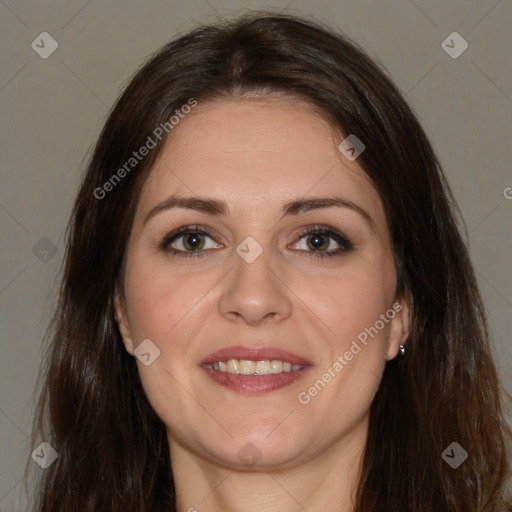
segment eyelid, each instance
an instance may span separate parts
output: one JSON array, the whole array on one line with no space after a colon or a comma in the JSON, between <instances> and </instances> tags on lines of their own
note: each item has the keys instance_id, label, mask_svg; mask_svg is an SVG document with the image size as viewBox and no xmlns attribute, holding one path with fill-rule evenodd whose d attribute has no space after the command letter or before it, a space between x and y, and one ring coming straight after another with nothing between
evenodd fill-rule
<instances>
[{"instance_id":1,"label":"eyelid","mask_svg":"<svg viewBox=\"0 0 512 512\"><path fill-rule=\"evenodd\" d=\"M189 233L189 232L205 234L212 238L217 235L207 226L199 224L191 224L182 226L173 230L169 233L165 235L159 245L162 247L177 238L181 235Z\"/></svg>"},{"instance_id":2,"label":"eyelid","mask_svg":"<svg viewBox=\"0 0 512 512\"><path fill-rule=\"evenodd\" d=\"M355 245L348 236L338 229L326 225L314 224L302 228L298 235L298 241L302 240L305 236L318 233L329 237L333 239L344 248L340 252L346 252L355 249ZM337 254L338 251L327 251L322 254ZM314 254L321 254L322 250L318 252L310 251Z\"/></svg>"},{"instance_id":3,"label":"eyelid","mask_svg":"<svg viewBox=\"0 0 512 512\"><path fill-rule=\"evenodd\" d=\"M344 233L337 229L327 225L314 224L302 227L298 234L295 235L294 242L286 246L288 247L301 241L306 235L319 234L329 237L342 247L336 250L326 251L309 251L299 250L298 252L307 253L312 257L322 258L336 255L353 250L355 245ZM205 235L215 241L215 235L209 227L199 224L186 225L174 230L163 238L159 245L160 249L175 256L184 257L202 257L207 252L213 249L205 249L197 251L184 251L168 247L176 240L187 234L194 233Z\"/></svg>"},{"instance_id":4,"label":"eyelid","mask_svg":"<svg viewBox=\"0 0 512 512\"><path fill-rule=\"evenodd\" d=\"M196 233L204 235L213 240L216 244L223 245L223 244L216 241L216 238L221 236L214 234L209 227L199 224L192 225L186 225L178 228L165 235L158 245L159 249L174 256L197 257L203 256L205 252L211 251L213 249L203 249L199 251L184 251L180 249L175 249L169 246L177 240L188 234Z\"/></svg>"}]
</instances>

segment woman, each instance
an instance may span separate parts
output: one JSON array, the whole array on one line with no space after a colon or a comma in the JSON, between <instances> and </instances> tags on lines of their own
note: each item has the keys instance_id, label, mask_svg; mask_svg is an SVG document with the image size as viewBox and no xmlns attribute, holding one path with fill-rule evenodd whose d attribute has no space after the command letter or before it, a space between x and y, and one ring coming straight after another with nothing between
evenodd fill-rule
<instances>
[{"instance_id":1,"label":"woman","mask_svg":"<svg viewBox=\"0 0 512 512\"><path fill-rule=\"evenodd\" d=\"M245 16L230 23L202 27L166 45L136 74L112 110L89 163L72 213L60 300L53 323L33 442L47 441L59 456L43 471L35 511L233 511L237 510L442 511L486 512L511 509L504 496L510 429L504 420L497 371L493 361L483 307L468 254L458 228L454 201L430 142L395 86L356 45L324 28L296 17L272 15Z\"/></svg>"}]
</instances>

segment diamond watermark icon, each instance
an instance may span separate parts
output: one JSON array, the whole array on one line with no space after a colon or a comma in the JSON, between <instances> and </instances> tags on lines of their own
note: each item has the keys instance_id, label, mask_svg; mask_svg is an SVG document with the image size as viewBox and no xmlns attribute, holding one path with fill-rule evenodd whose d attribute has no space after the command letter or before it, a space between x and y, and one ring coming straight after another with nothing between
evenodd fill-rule
<instances>
[{"instance_id":1,"label":"diamond watermark icon","mask_svg":"<svg viewBox=\"0 0 512 512\"><path fill-rule=\"evenodd\" d=\"M58 454L50 444L46 442L43 442L32 452L31 457L34 461L44 469L48 468L58 457Z\"/></svg>"},{"instance_id":2,"label":"diamond watermark icon","mask_svg":"<svg viewBox=\"0 0 512 512\"><path fill-rule=\"evenodd\" d=\"M346 138L339 144L338 149L351 161L355 161L359 155L365 150L365 145L355 134L351 134Z\"/></svg>"},{"instance_id":3,"label":"diamond watermark icon","mask_svg":"<svg viewBox=\"0 0 512 512\"><path fill-rule=\"evenodd\" d=\"M440 44L443 49L451 58L456 59L465 52L468 47L468 42L457 32L453 32Z\"/></svg>"},{"instance_id":4,"label":"diamond watermark icon","mask_svg":"<svg viewBox=\"0 0 512 512\"><path fill-rule=\"evenodd\" d=\"M453 442L444 450L441 456L453 469L457 468L468 458L468 454L461 445L456 442Z\"/></svg>"},{"instance_id":5,"label":"diamond watermark icon","mask_svg":"<svg viewBox=\"0 0 512 512\"><path fill-rule=\"evenodd\" d=\"M263 251L263 249L259 243L252 237L247 237L237 246L236 251L247 263L251 263L256 260Z\"/></svg>"},{"instance_id":6,"label":"diamond watermark icon","mask_svg":"<svg viewBox=\"0 0 512 512\"><path fill-rule=\"evenodd\" d=\"M249 467L253 466L262 458L262 454L258 448L252 443L248 442L241 448L237 454L238 459L245 465Z\"/></svg>"},{"instance_id":7,"label":"diamond watermark icon","mask_svg":"<svg viewBox=\"0 0 512 512\"><path fill-rule=\"evenodd\" d=\"M52 55L58 47L57 41L47 32L43 32L37 36L31 44L32 49L38 54L41 58L46 59Z\"/></svg>"},{"instance_id":8,"label":"diamond watermark icon","mask_svg":"<svg viewBox=\"0 0 512 512\"><path fill-rule=\"evenodd\" d=\"M57 247L46 237L42 237L32 248L32 252L38 259L44 263L47 263L57 252Z\"/></svg>"},{"instance_id":9,"label":"diamond watermark icon","mask_svg":"<svg viewBox=\"0 0 512 512\"><path fill-rule=\"evenodd\" d=\"M149 339L145 339L138 345L134 352L135 357L139 360L146 366L151 365L160 355L160 351L158 347Z\"/></svg>"}]
</instances>

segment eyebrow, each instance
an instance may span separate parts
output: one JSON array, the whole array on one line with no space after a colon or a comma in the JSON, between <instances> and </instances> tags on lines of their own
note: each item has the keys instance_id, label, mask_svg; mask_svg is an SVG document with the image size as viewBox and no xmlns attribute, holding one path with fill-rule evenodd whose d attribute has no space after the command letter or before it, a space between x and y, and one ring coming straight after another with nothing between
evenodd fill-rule
<instances>
[{"instance_id":1,"label":"eyebrow","mask_svg":"<svg viewBox=\"0 0 512 512\"><path fill-rule=\"evenodd\" d=\"M372 218L367 211L354 202L344 198L336 197L317 197L313 198L305 198L295 199L287 202L281 207L281 216L298 215L314 210L336 207L350 209L356 212L366 220L372 229L375 229L375 224ZM152 218L161 212L176 208L182 208L196 211L215 216L226 216L229 212L229 208L226 202L217 199L202 197L184 197L172 196L167 199L159 203L148 212L143 221L143 226Z\"/></svg>"}]
</instances>

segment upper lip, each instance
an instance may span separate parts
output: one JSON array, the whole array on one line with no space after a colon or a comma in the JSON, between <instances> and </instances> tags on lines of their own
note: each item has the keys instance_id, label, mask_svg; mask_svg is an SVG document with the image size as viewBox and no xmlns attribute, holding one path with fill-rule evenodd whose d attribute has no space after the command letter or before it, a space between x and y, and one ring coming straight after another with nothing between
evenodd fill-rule
<instances>
[{"instance_id":1,"label":"upper lip","mask_svg":"<svg viewBox=\"0 0 512 512\"><path fill-rule=\"evenodd\" d=\"M285 350L273 347L235 346L220 349L210 354L200 361L200 365L222 361L226 361L230 359L247 360L261 361L262 360L279 360L293 364L300 365L312 365L311 361Z\"/></svg>"}]
</instances>

